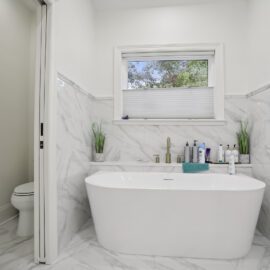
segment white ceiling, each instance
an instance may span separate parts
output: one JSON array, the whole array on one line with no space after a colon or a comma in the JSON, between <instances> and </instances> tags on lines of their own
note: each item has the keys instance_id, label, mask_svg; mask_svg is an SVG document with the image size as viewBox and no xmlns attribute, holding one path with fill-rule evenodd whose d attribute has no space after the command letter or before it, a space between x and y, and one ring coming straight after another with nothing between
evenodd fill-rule
<instances>
[{"instance_id":1,"label":"white ceiling","mask_svg":"<svg viewBox=\"0 0 270 270\"><path fill-rule=\"evenodd\" d=\"M230 0L93 0L95 6L98 10L115 9L137 8L155 7L168 6L184 5L193 4L198 4L212 2L221 2L223 1L227 2Z\"/></svg>"}]
</instances>

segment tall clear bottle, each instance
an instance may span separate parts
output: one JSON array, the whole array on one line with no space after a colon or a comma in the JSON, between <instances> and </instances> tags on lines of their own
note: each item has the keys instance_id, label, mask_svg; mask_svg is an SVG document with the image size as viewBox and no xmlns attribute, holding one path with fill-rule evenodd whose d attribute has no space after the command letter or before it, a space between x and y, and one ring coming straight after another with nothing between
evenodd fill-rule
<instances>
[{"instance_id":1,"label":"tall clear bottle","mask_svg":"<svg viewBox=\"0 0 270 270\"><path fill-rule=\"evenodd\" d=\"M223 146L221 143L218 148L218 162L220 163L224 163L224 153Z\"/></svg>"},{"instance_id":2,"label":"tall clear bottle","mask_svg":"<svg viewBox=\"0 0 270 270\"><path fill-rule=\"evenodd\" d=\"M232 154L232 151L230 149L230 145L227 145L227 148L225 152L225 162L228 163L229 163L231 154Z\"/></svg>"},{"instance_id":3,"label":"tall clear bottle","mask_svg":"<svg viewBox=\"0 0 270 270\"><path fill-rule=\"evenodd\" d=\"M239 163L239 152L236 146L236 145L235 143L232 153L234 155L234 159L235 163Z\"/></svg>"},{"instance_id":4,"label":"tall clear bottle","mask_svg":"<svg viewBox=\"0 0 270 270\"><path fill-rule=\"evenodd\" d=\"M194 163L198 163L198 151L197 140L194 140L194 144L192 148L192 162Z\"/></svg>"}]
</instances>

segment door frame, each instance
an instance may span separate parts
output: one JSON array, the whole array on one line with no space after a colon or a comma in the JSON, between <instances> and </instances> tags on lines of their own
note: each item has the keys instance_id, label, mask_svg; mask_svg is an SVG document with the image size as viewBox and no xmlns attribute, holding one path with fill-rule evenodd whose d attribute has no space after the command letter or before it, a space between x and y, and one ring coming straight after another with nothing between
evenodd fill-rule
<instances>
[{"instance_id":1,"label":"door frame","mask_svg":"<svg viewBox=\"0 0 270 270\"><path fill-rule=\"evenodd\" d=\"M56 165L56 141L55 137L56 125L55 126L56 112L55 107L56 99L55 88L56 82L54 54L54 34L53 30L54 18L54 0L37 0L43 7L37 13L37 48L36 52L35 103L35 116L34 131L35 135L34 148L35 155L34 170L35 193L34 204L35 219L34 241L34 257L36 263L51 264L55 261L57 254L58 235L57 234L57 188ZM43 141L43 147L41 147L41 141Z\"/></svg>"}]
</instances>

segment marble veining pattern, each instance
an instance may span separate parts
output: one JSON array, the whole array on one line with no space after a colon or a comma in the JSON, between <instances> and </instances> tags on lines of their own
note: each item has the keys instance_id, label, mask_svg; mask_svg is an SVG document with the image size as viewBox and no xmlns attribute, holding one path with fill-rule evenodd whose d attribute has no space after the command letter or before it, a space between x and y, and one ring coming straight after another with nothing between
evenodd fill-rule
<instances>
[{"instance_id":1,"label":"marble veining pattern","mask_svg":"<svg viewBox=\"0 0 270 270\"><path fill-rule=\"evenodd\" d=\"M25 237L20 237L16 236L17 224L18 220L16 218L0 226L0 270L15 270L32 269L28 266L35 264L33 263L34 257L34 245L33 238Z\"/></svg>"},{"instance_id":2,"label":"marble veining pattern","mask_svg":"<svg viewBox=\"0 0 270 270\"><path fill-rule=\"evenodd\" d=\"M57 117L57 147L58 201L58 216L59 250L67 244L90 215L88 200L84 183L84 179L91 170L90 164L92 147L91 146L91 127L92 123L102 121L106 135L105 156L107 161L153 161L153 154L160 154L162 162L164 160L166 145L166 138L170 135L172 143L172 160L175 161L178 154L183 155L183 149L187 139L191 144L194 138L205 143L212 148L212 159L216 158L217 147L220 143L233 145L236 141L236 136L235 134L239 127L239 121L247 116L248 101L246 97L230 97L226 98L225 107L225 112L227 125L223 126L182 126L126 126L113 124L113 99L97 99L89 94L84 90L61 74L58 74L57 87L58 106ZM118 166L117 170L124 169ZM124 170L133 169L126 167Z\"/></svg>"},{"instance_id":3,"label":"marble veining pattern","mask_svg":"<svg viewBox=\"0 0 270 270\"><path fill-rule=\"evenodd\" d=\"M177 154L183 155L184 144L188 141L192 145L194 138L201 142L205 142L207 146L212 149L211 154L212 160L216 160L217 156L217 148L220 143L224 145L230 144L231 146L236 143L236 133L239 128L239 121L243 120L247 118L248 100L245 96L233 98L226 98L225 103L225 118L228 123L224 126L193 126L160 126L156 125L152 126L132 125L117 125L113 124L113 100L107 100L103 101L97 100L91 100L91 107L93 108L91 116L91 121L102 121L104 129L107 135L106 139L105 152L106 160L111 161L152 161L155 153L160 155L163 162L166 150L166 138L171 136L172 146L172 158L175 162Z\"/></svg>"},{"instance_id":4,"label":"marble veining pattern","mask_svg":"<svg viewBox=\"0 0 270 270\"><path fill-rule=\"evenodd\" d=\"M86 198L86 191L84 185L84 179L87 175L88 171L88 163L91 158L91 125L90 121L91 113L90 101L91 97L74 85L68 81L64 81L58 77L57 84L57 99L58 103L57 120L57 163L58 213L58 226L59 250L61 250L71 239L78 230L86 221L90 215L89 207Z\"/></svg>"},{"instance_id":5,"label":"marble veining pattern","mask_svg":"<svg viewBox=\"0 0 270 270\"><path fill-rule=\"evenodd\" d=\"M270 140L269 142L270 134L270 88L268 90L250 97L250 115L251 137L251 160L253 164L253 173L256 178L260 179L266 183L265 193L259 220L258 227L263 234L270 238Z\"/></svg>"},{"instance_id":6,"label":"marble veining pattern","mask_svg":"<svg viewBox=\"0 0 270 270\"><path fill-rule=\"evenodd\" d=\"M70 242L53 265L46 266L44 265L35 265L33 261L33 239L24 239L16 237L14 234L16 227L16 219L10 223L0 227L0 269L3 270L270 270L270 241L257 232L251 249L248 255L242 259L232 260L221 260L199 259L148 256L126 255L113 252L102 248L97 241L95 232L92 220L88 220L82 227L80 231L76 233Z\"/></svg>"}]
</instances>

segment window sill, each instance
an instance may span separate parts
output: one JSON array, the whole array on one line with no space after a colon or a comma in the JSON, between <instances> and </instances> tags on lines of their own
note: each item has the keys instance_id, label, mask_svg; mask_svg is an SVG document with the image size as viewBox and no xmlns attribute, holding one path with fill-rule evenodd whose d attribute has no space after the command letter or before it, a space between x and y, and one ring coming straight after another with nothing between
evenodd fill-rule
<instances>
[{"instance_id":1,"label":"window sill","mask_svg":"<svg viewBox=\"0 0 270 270\"><path fill-rule=\"evenodd\" d=\"M228 123L227 122L226 120L206 119L157 119L132 119L124 120L120 119L122 120L113 120L113 124L118 125L149 125L156 126L154 125L160 126L158 125L185 126L224 126Z\"/></svg>"}]
</instances>

